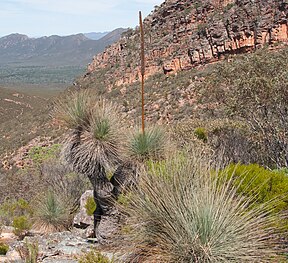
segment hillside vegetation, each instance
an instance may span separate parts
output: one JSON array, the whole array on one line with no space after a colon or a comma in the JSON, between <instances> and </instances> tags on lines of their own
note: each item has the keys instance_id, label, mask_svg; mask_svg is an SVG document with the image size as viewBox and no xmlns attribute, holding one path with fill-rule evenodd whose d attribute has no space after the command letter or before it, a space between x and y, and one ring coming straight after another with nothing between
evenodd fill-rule
<instances>
[{"instance_id":1,"label":"hillside vegetation","mask_svg":"<svg viewBox=\"0 0 288 263\"><path fill-rule=\"evenodd\" d=\"M13 164L20 160L12 160L17 154L19 148L27 144L34 139L38 138L31 147L37 145L37 143L46 143L54 137L55 139L57 131L54 131L51 125L50 111L51 109L51 102L48 98L32 95L28 95L25 93L5 88L0 88L0 157L1 161L0 168L8 168Z\"/></svg>"},{"instance_id":2,"label":"hillside vegetation","mask_svg":"<svg viewBox=\"0 0 288 263\"><path fill-rule=\"evenodd\" d=\"M287 59L288 47L276 51L260 50L252 54L240 55L218 63L181 72L175 75L167 76L160 74L148 78L145 85L146 115L148 121L176 125L177 129L184 129L186 135L192 133L197 126L204 126L208 134L208 140L207 144L216 147L220 146L219 140L226 144L225 148L230 158L236 161L250 161L270 164L277 163L281 166L286 166L287 124L286 118L287 104L288 63ZM97 94L118 102L122 107L123 111L127 112L134 120L139 120L140 114L140 84L136 83L127 86L119 87L114 86L108 93L104 83L103 71L93 73L89 79L80 82L82 87L94 89ZM269 156L273 159L268 162ZM280 156L275 156L277 151ZM273 148L268 151L269 146Z\"/></svg>"},{"instance_id":3,"label":"hillside vegetation","mask_svg":"<svg viewBox=\"0 0 288 263\"><path fill-rule=\"evenodd\" d=\"M156 7L150 15L144 19L145 47L145 103L147 120L161 124L176 124L178 130L184 129L183 135L197 133L210 151L225 151L225 156L235 162L256 162L272 167L288 166L287 145L287 39L287 24L288 2L280 0L245 0L241 1L233 0L222 1L210 0L201 1L169 0ZM140 49L139 27L127 31L119 41L107 48L104 52L94 57L85 75L75 82L75 86L94 89L97 94L117 101L132 118L138 121L140 116L139 81L141 74L139 57Z\"/></svg>"},{"instance_id":4,"label":"hillside vegetation","mask_svg":"<svg viewBox=\"0 0 288 263\"><path fill-rule=\"evenodd\" d=\"M230 58L229 60L179 73L168 77L160 74L148 78L145 84L145 104L147 121L162 124L168 124L175 128L176 136L182 144L201 141L194 134L197 128L202 128L206 136L203 142L211 151L225 151L230 160L246 162L256 162L273 167L287 166L287 123L286 119L287 101L287 55L288 49L284 48L276 51L260 50L255 53ZM6 119L1 122L1 130L4 135L13 127L21 127L21 136L15 136L14 140L4 140L1 151L11 148L16 139L17 145L22 146L27 139L23 141L22 136L32 138L31 130L35 127L39 127L37 120L42 123L49 120L49 111L37 97L28 96L26 104L36 103L33 110L26 106L27 114L20 115L20 119L27 118L32 121L19 121L14 116L18 111L19 105L10 102L0 105L4 108L9 107L2 115ZM89 88L97 95L115 101L120 105L122 110L130 116L133 121L140 122L141 108L139 83L135 83L128 86L113 87L108 93L103 80L104 75L99 72L94 74L86 81L81 81L82 88ZM1 93L4 99L16 99L10 92L9 97L5 88ZM13 111L8 105L16 107ZM49 135L49 129L44 133ZM36 113L40 107L40 114Z\"/></svg>"},{"instance_id":5,"label":"hillside vegetation","mask_svg":"<svg viewBox=\"0 0 288 263\"><path fill-rule=\"evenodd\" d=\"M281 263L287 262L288 152L288 73L287 16L288 4L280 0L224 0L183 1L167 0L144 20L150 45L146 51L145 106L145 125L140 126L142 114L139 75L139 57L138 28L129 31L116 43L94 58L85 74L53 101L0 88L1 97L0 150L3 171L0 175L0 232L3 225L13 226L14 235L26 241L11 241L11 249L20 244L19 254L24 261L32 256L35 263L41 257L46 260L72 260L71 247L79 248L77 255L79 262L149 262L185 263L189 262L212 263L220 262ZM80 235L96 243L82 249L88 243ZM68 243L63 237L70 230ZM84 191L87 200L80 197ZM88 197L87 189L93 190Z\"/></svg>"}]
</instances>

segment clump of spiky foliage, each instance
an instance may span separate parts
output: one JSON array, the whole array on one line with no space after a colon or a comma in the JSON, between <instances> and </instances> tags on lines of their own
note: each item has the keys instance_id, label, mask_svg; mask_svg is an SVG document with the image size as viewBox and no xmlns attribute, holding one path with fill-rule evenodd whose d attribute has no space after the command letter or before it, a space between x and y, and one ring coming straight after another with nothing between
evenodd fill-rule
<instances>
[{"instance_id":1,"label":"clump of spiky foliage","mask_svg":"<svg viewBox=\"0 0 288 263\"><path fill-rule=\"evenodd\" d=\"M119 125L119 118L114 114L117 112L117 108L111 103L107 103L104 101L98 101L94 107L91 116L89 125L86 130L84 130L81 136L81 143L78 147L77 151L74 158L78 160L78 164L80 159L82 164L85 168L90 163L98 163L102 166L107 167L113 166L114 164L119 162L121 155L122 141L119 135L120 126Z\"/></svg>"},{"instance_id":2,"label":"clump of spiky foliage","mask_svg":"<svg viewBox=\"0 0 288 263\"><path fill-rule=\"evenodd\" d=\"M54 192L49 191L43 196L39 197L39 200L36 205L35 210L35 222L33 228L43 233L48 233L53 232L62 231L69 228L71 221L71 217L69 209L65 205L65 204L61 199L56 196Z\"/></svg>"},{"instance_id":3,"label":"clump of spiky foliage","mask_svg":"<svg viewBox=\"0 0 288 263\"><path fill-rule=\"evenodd\" d=\"M24 243L16 248L16 250L22 259L25 260L25 263L37 263L39 258L39 246L38 242L30 242L26 239Z\"/></svg>"},{"instance_id":4,"label":"clump of spiky foliage","mask_svg":"<svg viewBox=\"0 0 288 263\"><path fill-rule=\"evenodd\" d=\"M135 249L131 254L130 262L139 262L136 260L144 260L140 262L234 262L271 262L272 258L278 258L276 249L278 242L272 222L278 219L271 212L271 203L266 207L265 205L255 206L255 198L245 198L237 195L237 190L230 181L226 184L220 183L217 179L217 172L211 170L209 166L204 164L197 158L186 159L182 156L172 161L161 162L154 166L148 174L143 174L139 192L135 192L126 210L130 215L129 224L133 226L129 236Z\"/></svg>"},{"instance_id":5,"label":"clump of spiky foliage","mask_svg":"<svg viewBox=\"0 0 288 263\"><path fill-rule=\"evenodd\" d=\"M157 160L162 158L165 153L166 141L166 137L163 129L159 127L151 127L146 129L144 133L142 131L138 130L133 133L127 147L128 147L128 154L133 158L137 160L142 161L150 159Z\"/></svg>"},{"instance_id":6,"label":"clump of spiky foliage","mask_svg":"<svg viewBox=\"0 0 288 263\"><path fill-rule=\"evenodd\" d=\"M123 141L120 135L121 125L121 120L117 114L119 110L117 106L102 99L96 98L91 92L85 91L79 91L71 94L63 101L56 103L55 110L55 115L66 127L70 129L70 133L67 137L63 150L64 155L70 164L71 163L76 171L87 174L92 174L98 165L108 168L116 164L121 160L122 152L122 145Z\"/></svg>"},{"instance_id":7,"label":"clump of spiky foliage","mask_svg":"<svg viewBox=\"0 0 288 263\"><path fill-rule=\"evenodd\" d=\"M6 255L9 249L9 245L8 245L4 243L0 242L0 255Z\"/></svg>"},{"instance_id":8,"label":"clump of spiky foliage","mask_svg":"<svg viewBox=\"0 0 288 263\"><path fill-rule=\"evenodd\" d=\"M114 261L113 259L111 260L107 257L106 256L101 254L99 251L92 250L83 255L79 258L78 257L78 262L81 263L113 263Z\"/></svg>"},{"instance_id":9,"label":"clump of spiky foliage","mask_svg":"<svg viewBox=\"0 0 288 263\"><path fill-rule=\"evenodd\" d=\"M61 124L71 129L78 128L89 123L89 118L91 115L91 106L94 100L95 100L95 96L91 92L87 90L83 90L79 92L70 92L65 98L61 98L56 101L54 107L54 114L55 118L61 122Z\"/></svg>"},{"instance_id":10,"label":"clump of spiky foliage","mask_svg":"<svg viewBox=\"0 0 288 263\"><path fill-rule=\"evenodd\" d=\"M140 170L145 169L144 165L146 161L150 159L155 160L159 160L164 158L167 152L167 137L163 129L159 127L152 126L144 131L139 129L127 135L131 135L127 139L127 143L125 147L126 151L126 157L128 157L127 161L122 163L117 169L111 179L111 182L114 186L113 193L116 198L121 198L121 193L127 193L131 187L137 185L139 175L141 174Z\"/></svg>"},{"instance_id":11,"label":"clump of spiky foliage","mask_svg":"<svg viewBox=\"0 0 288 263\"><path fill-rule=\"evenodd\" d=\"M69 210L72 215L78 210L80 203L80 199L82 195L89 187L89 181L84 178L80 175L76 173L72 172L71 168L66 164L59 162L59 160L51 159L52 160L46 161L42 164L41 171L42 176L41 180L45 182L45 187L53 190L56 196L61 199L67 210Z\"/></svg>"}]
</instances>

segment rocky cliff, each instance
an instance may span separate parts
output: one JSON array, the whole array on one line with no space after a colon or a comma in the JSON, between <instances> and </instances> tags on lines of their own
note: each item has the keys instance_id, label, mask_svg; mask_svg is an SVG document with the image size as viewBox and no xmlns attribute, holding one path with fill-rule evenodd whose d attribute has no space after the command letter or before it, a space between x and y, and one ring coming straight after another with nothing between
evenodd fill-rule
<instances>
[{"instance_id":1,"label":"rocky cliff","mask_svg":"<svg viewBox=\"0 0 288 263\"><path fill-rule=\"evenodd\" d=\"M191 0L167 0L156 9L144 20L146 44L146 77L159 73L169 74L193 68L201 64L211 63L222 59L230 55L248 52L267 46L273 47L287 44L288 34L287 18L288 14L288 0L205 0L201 1ZM140 72L139 53L139 28L125 32L120 40L95 57L89 67L84 79L89 80L93 74L100 71L105 75L104 79L106 87L118 86L135 82L139 79Z\"/></svg>"}]
</instances>

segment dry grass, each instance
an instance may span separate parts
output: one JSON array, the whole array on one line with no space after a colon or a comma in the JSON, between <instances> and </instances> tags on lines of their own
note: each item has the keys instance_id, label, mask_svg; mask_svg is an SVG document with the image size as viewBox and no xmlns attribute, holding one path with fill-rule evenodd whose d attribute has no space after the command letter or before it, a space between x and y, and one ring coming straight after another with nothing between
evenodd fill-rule
<instances>
[{"instance_id":1,"label":"dry grass","mask_svg":"<svg viewBox=\"0 0 288 263\"><path fill-rule=\"evenodd\" d=\"M71 168L66 165L61 163L55 159L46 162L42 166L41 172L42 176L42 184L44 184L44 189L50 188L63 202L67 210L73 215L79 208L80 203L80 199L82 195L85 191L89 189L89 182L86 177L83 177L82 175L72 172Z\"/></svg>"}]
</instances>

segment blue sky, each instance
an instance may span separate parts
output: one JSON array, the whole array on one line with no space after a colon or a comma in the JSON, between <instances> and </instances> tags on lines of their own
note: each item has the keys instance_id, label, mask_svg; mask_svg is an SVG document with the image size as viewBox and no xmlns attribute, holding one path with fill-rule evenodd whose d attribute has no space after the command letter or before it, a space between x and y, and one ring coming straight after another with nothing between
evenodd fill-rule
<instances>
[{"instance_id":1,"label":"blue sky","mask_svg":"<svg viewBox=\"0 0 288 263\"><path fill-rule=\"evenodd\" d=\"M47 36L55 34L60 35L68 35L78 33L97 32L110 31L118 27L130 27L134 28L138 23L138 11L142 11L144 17L150 13L155 5L159 5L165 0L0 0L0 37L13 33L20 33L25 34L31 37Z\"/></svg>"}]
</instances>

